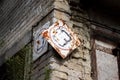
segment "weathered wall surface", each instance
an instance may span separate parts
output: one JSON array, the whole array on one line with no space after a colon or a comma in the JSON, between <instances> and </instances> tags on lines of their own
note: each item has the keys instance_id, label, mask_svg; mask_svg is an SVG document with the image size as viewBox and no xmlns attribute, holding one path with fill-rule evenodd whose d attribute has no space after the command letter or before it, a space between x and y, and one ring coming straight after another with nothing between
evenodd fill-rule
<instances>
[{"instance_id":1,"label":"weathered wall surface","mask_svg":"<svg viewBox=\"0 0 120 80\"><path fill-rule=\"evenodd\" d=\"M53 5L52 5L54 0L1 0L0 9L0 57L2 58L0 58L2 62L1 63L5 60L10 57L18 51L31 40L31 36L32 26L33 26L45 16L53 9Z\"/></svg>"},{"instance_id":2,"label":"weathered wall surface","mask_svg":"<svg viewBox=\"0 0 120 80\"><path fill-rule=\"evenodd\" d=\"M80 7L80 0L23 0L20 1L16 0L3 0L5 1L1 1L0 16L0 64L7 59L13 55L28 43L32 38L32 28L38 27L38 28L45 24L46 22L50 21L50 24L54 23L57 19L61 19L65 21L66 24L71 27L73 31L77 34L80 39L81 43L81 46L80 46L74 51L65 59L62 59L54 49L49 45L48 51L45 53L38 59L34 62L32 64L31 79L34 80L92 80L91 75L91 64L90 53L91 49L90 44L90 27L91 25L88 19L89 19L87 12ZM92 28L98 28L93 23Z\"/></svg>"}]
</instances>

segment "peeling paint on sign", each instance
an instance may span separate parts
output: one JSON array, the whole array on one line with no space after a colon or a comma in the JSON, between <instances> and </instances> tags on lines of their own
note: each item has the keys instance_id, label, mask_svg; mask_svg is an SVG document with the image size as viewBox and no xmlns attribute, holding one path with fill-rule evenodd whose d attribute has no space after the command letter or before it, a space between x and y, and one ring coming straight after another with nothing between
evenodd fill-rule
<instances>
[{"instance_id":1,"label":"peeling paint on sign","mask_svg":"<svg viewBox=\"0 0 120 80\"><path fill-rule=\"evenodd\" d=\"M80 43L80 42L77 36L75 36L77 35L73 33L69 27L68 29L68 26L63 22L65 21L59 20L51 26L46 30L45 29L42 33L43 37L45 37L47 40L55 49L61 56L62 58L66 58L70 53L72 51L81 44Z\"/></svg>"},{"instance_id":2,"label":"peeling paint on sign","mask_svg":"<svg viewBox=\"0 0 120 80\"><path fill-rule=\"evenodd\" d=\"M33 45L34 43L33 48L33 61L34 61L44 53L47 51L48 47L48 43L41 34L43 30L45 30L50 26L50 22L47 22L47 23L43 25L43 26L33 33L34 40L33 38L34 42L33 40Z\"/></svg>"}]
</instances>

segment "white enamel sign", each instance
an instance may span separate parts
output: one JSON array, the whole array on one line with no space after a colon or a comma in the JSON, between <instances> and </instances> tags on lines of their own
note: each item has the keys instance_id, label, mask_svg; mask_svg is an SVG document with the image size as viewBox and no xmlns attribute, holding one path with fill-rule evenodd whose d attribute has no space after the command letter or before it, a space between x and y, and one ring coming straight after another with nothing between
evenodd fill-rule
<instances>
[{"instance_id":1,"label":"white enamel sign","mask_svg":"<svg viewBox=\"0 0 120 80\"><path fill-rule=\"evenodd\" d=\"M42 31L47 29L49 27L50 23L51 22L48 22L36 31L33 33L34 40L33 38L34 41L33 42L34 46L33 44L33 61L34 61L38 58L44 53L47 51L48 47L48 42L42 37L44 36L41 36Z\"/></svg>"},{"instance_id":2,"label":"white enamel sign","mask_svg":"<svg viewBox=\"0 0 120 80\"><path fill-rule=\"evenodd\" d=\"M63 58L67 57L67 55L77 47L80 45L80 42L76 35L76 34L73 33L69 27L68 29L68 26L61 20L58 21L48 28L47 30L43 31L42 36L43 34L43 38L44 36L47 40L55 49L61 56Z\"/></svg>"}]
</instances>

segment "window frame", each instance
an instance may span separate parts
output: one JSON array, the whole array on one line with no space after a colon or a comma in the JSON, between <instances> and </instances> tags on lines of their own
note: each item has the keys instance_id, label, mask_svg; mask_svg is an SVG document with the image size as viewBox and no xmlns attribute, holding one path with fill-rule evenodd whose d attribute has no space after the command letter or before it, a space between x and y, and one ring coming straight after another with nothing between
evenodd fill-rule
<instances>
[{"instance_id":1,"label":"window frame","mask_svg":"<svg viewBox=\"0 0 120 80\"><path fill-rule=\"evenodd\" d=\"M96 59L97 61L96 57L96 53L95 49L96 51L95 40L100 40L106 42L107 41L108 43L108 41L112 42L116 44L120 43L120 42L116 42L120 40L120 36L117 35L120 35L119 33L115 32L114 32L111 30L104 28L100 26L96 26L98 27L91 28L91 43L90 41L91 45L91 68L92 66L91 71L91 76L93 79L94 80L98 80L98 76L97 73L98 75L97 68L97 64ZM119 80L120 80L120 48L118 51L119 53L115 56L117 56L118 68L118 72Z\"/></svg>"}]
</instances>

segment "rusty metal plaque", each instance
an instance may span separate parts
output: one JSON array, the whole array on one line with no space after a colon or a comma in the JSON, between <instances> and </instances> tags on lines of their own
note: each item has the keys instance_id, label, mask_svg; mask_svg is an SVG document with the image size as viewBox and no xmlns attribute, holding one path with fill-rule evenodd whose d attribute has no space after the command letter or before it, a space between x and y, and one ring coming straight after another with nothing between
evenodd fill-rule
<instances>
[{"instance_id":1,"label":"rusty metal plaque","mask_svg":"<svg viewBox=\"0 0 120 80\"><path fill-rule=\"evenodd\" d=\"M43 30L45 30L50 26L50 22L48 22L45 24L37 30L38 31L33 32L33 61L34 61L38 58L44 53L47 51L48 47L48 43L41 34Z\"/></svg>"},{"instance_id":2,"label":"rusty metal plaque","mask_svg":"<svg viewBox=\"0 0 120 80\"><path fill-rule=\"evenodd\" d=\"M70 53L71 52L80 45L80 42L77 36L76 37L76 33L75 35L71 30L64 22L65 21L59 20L56 22L46 30L45 29L42 33L42 36L46 38L46 39L53 47L61 56L62 58L66 58Z\"/></svg>"}]
</instances>

